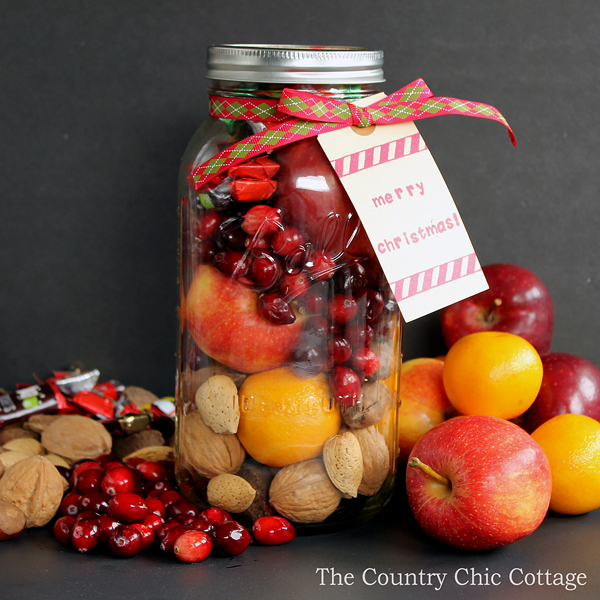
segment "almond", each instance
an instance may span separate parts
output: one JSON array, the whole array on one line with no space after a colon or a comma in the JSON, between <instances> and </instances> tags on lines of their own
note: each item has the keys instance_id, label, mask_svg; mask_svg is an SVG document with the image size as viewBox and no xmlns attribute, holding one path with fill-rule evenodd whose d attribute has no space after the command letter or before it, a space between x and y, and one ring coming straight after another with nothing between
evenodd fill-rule
<instances>
[{"instance_id":1,"label":"almond","mask_svg":"<svg viewBox=\"0 0 600 600\"><path fill-rule=\"evenodd\" d=\"M361 448L357 439L351 431L345 431L329 438L325 443L323 450L323 460L327 472L334 486L346 496L353 498L357 498L357 492L363 476L363 461Z\"/></svg>"},{"instance_id":2,"label":"almond","mask_svg":"<svg viewBox=\"0 0 600 600\"><path fill-rule=\"evenodd\" d=\"M23 453L30 456L37 455L41 455L45 454L44 448L40 442L33 438L27 437L22 437L11 440L3 445L4 450L15 451Z\"/></svg>"},{"instance_id":3,"label":"almond","mask_svg":"<svg viewBox=\"0 0 600 600\"><path fill-rule=\"evenodd\" d=\"M239 425L240 415L237 388L234 382L230 377L223 375L213 375L198 388L195 399L197 407L204 421L216 434L235 434Z\"/></svg>"},{"instance_id":4,"label":"almond","mask_svg":"<svg viewBox=\"0 0 600 600\"><path fill-rule=\"evenodd\" d=\"M292 521L300 523L320 523L333 513L340 503L342 496L341 492L334 486L329 477L322 460L317 458L292 464L282 468L275 476L271 484L269 492L269 502L282 516Z\"/></svg>"},{"instance_id":5,"label":"almond","mask_svg":"<svg viewBox=\"0 0 600 600\"><path fill-rule=\"evenodd\" d=\"M358 491L360 495L371 496L378 492L386 479L390 470L390 454L384 437L374 425L367 428L352 430L359 443L363 458L363 476Z\"/></svg>"},{"instance_id":6,"label":"almond","mask_svg":"<svg viewBox=\"0 0 600 600\"><path fill-rule=\"evenodd\" d=\"M209 503L213 506L231 513L241 513L248 509L252 504L256 495L256 491L244 478L231 474L221 474L211 479L208 484L207 489L207 498Z\"/></svg>"}]
</instances>

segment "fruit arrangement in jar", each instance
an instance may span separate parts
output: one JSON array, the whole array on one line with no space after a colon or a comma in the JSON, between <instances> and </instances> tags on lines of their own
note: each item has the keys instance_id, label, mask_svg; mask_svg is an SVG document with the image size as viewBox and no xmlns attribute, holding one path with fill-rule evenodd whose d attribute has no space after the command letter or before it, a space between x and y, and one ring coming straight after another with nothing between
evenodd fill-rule
<instances>
[{"instance_id":1,"label":"fruit arrangement in jar","mask_svg":"<svg viewBox=\"0 0 600 600\"><path fill-rule=\"evenodd\" d=\"M178 386L178 481L184 495L200 505L232 510L231 502L244 492L235 486L217 500L210 495L213 479L223 475L240 475L256 484L255 495L233 511L243 520L253 521L259 516L274 514L285 517L297 525L354 524L371 517L388 501L395 481L397 397L400 356L401 319L396 303L353 206L316 139L306 139L235 166L207 183L198 193L189 187L182 201L180 372Z\"/></svg>"}]
</instances>

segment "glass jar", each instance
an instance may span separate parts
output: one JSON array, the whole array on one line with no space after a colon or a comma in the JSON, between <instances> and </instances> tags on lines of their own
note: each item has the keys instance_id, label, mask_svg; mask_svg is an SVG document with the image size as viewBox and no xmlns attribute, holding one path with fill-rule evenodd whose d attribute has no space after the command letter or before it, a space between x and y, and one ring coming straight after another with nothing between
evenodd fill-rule
<instances>
[{"instance_id":1,"label":"glass jar","mask_svg":"<svg viewBox=\"0 0 600 600\"><path fill-rule=\"evenodd\" d=\"M248 525L261 516L278 514L289 519L301 531L322 531L357 525L373 517L390 500L395 480L398 441L397 415L402 323L398 307L352 204L315 137L294 142L229 169L197 189L190 177L193 169L227 147L270 126L266 122L210 117L193 137L183 157L179 186L180 208L180 342L178 356L176 470L181 493L201 507L218 506ZM218 46L209 48L208 69L211 96L233 99L277 100L284 88L295 88L350 102L374 94L382 80L382 53L356 48Z\"/></svg>"}]
</instances>

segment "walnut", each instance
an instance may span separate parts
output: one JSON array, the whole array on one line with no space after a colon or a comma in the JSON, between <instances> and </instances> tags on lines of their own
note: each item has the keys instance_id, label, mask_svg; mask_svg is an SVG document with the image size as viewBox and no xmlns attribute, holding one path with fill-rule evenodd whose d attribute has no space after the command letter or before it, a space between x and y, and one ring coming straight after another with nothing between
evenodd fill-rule
<instances>
[{"instance_id":1,"label":"walnut","mask_svg":"<svg viewBox=\"0 0 600 600\"><path fill-rule=\"evenodd\" d=\"M124 396L140 408L151 404L159 399L155 394L141 387L135 386L126 386L123 392Z\"/></svg>"},{"instance_id":2,"label":"walnut","mask_svg":"<svg viewBox=\"0 0 600 600\"><path fill-rule=\"evenodd\" d=\"M41 455L46 454L42 445L37 439L26 437L22 437L11 440L3 445L4 450L20 452L30 456L37 455Z\"/></svg>"},{"instance_id":3,"label":"walnut","mask_svg":"<svg viewBox=\"0 0 600 600\"><path fill-rule=\"evenodd\" d=\"M248 509L252 504L256 495L256 491L244 478L231 474L221 474L211 479L208 484L207 489L207 498L210 505L232 513L237 514L241 513Z\"/></svg>"},{"instance_id":4,"label":"walnut","mask_svg":"<svg viewBox=\"0 0 600 600\"><path fill-rule=\"evenodd\" d=\"M103 454L110 453L112 446L112 440L111 436L101 423L88 417L73 415L67 415L51 423L42 433L41 440L42 444L49 453L54 453L74 462L84 459L93 459Z\"/></svg>"},{"instance_id":5,"label":"walnut","mask_svg":"<svg viewBox=\"0 0 600 600\"><path fill-rule=\"evenodd\" d=\"M388 387L384 383L379 382L367 383L362 386L360 397L357 403L342 410L342 416L346 425L352 428L364 428L375 424L383 420L390 410L392 403L392 396Z\"/></svg>"},{"instance_id":6,"label":"walnut","mask_svg":"<svg viewBox=\"0 0 600 600\"><path fill-rule=\"evenodd\" d=\"M216 433L236 434L238 428L240 417L237 388L233 380L225 375L214 375L205 381L198 389L195 397L196 405L205 423Z\"/></svg>"},{"instance_id":7,"label":"walnut","mask_svg":"<svg viewBox=\"0 0 600 600\"><path fill-rule=\"evenodd\" d=\"M363 476L358 491L360 495L371 496L378 492L386 479L390 470L390 454L384 437L374 425L367 428L352 430L361 447L363 459Z\"/></svg>"},{"instance_id":8,"label":"walnut","mask_svg":"<svg viewBox=\"0 0 600 600\"><path fill-rule=\"evenodd\" d=\"M275 511L268 501L269 488L274 476L278 469L264 465L252 459L247 459L236 474L246 480L251 486L255 490L256 494L252 504L243 514L243 518L253 524L259 517L275 515Z\"/></svg>"},{"instance_id":9,"label":"walnut","mask_svg":"<svg viewBox=\"0 0 600 600\"><path fill-rule=\"evenodd\" d=\"M184 463L186 463L199 474L209 479L223 473L235 473L240 469L245 457L245 452L237 437L232 434L217 434L205 424L199 412L195 411L183 417L181 421L180 450Z\"/></svg>"},{"instance_id":10,"label":"walnut","mask_svg":"<svg viewBox=\"0 0 600 600\"><path fill-rule=\"evenodd\" d=\"M174 460L174 452L172 447L163 445L161 446L147 446L129 454L123 458L123 462L126 462L132 458L141 458L146 461L156 462L162 460Z\"/></svg>"},{"instance_id":11,"label":"walnut","mask_svg":"<svg viewBox=\"0 0 600 600\"><path fill-rule=\"evenodd\" d=\"M5 468L4 463L0 461L0 478L2 477L6 469Z\"/></svg>"},{"instance_id":12,"label":"walnut","mask_svg":"<svg viewBox=\"0 0 600 600\"><path fill-rule=\"evenodd\" d=\"M125 457L129 456L133 453L144 448L149 447L160 446L164 444L164 439L161 433L154 429L148 429L116 439L113 444L112 452L119 460L123 461Z\"/></svg>"},{"instance_id":13,"label":"walnut","mask_svg":"<svg viewBox=\"0 0 600 600\"><path fill-rule=\"evenodd\" d=\"M333 513L340 503L342 496L341 492L335 487L328 476L322 460L317 458L289 465L281 469L275 476L271 484L269 492L269 502L284 518L300 523L320 523Z\"/></svg>"},{"instance_id":14,"label":"walnut","mask_svg":"<svg viewBox=\"0 0 600 600\"><path fill-rule=\"evenodd\" d=\"M27 518L25 528L43 526L53 518L59 507L63 496L63 479L54 465L44 457L38 455L21 460L8 469L0 481L0 499L11 503L21 509Z\"/></svg>"},{"instance_id":15,"label":"walnut","mask_svg":"<svg viewBox=\"0 0 600 600\"><path fill-rule=\"evenodd\" d=\"M3 426L0 430L0 446L14 439L29 438L38 439L39 437L37 434L31 431L27 431L19 426L11 424L12 425Z\"/></svg>"},{"instance_id":16,"label":"walnut","mask_svg":"<svg viewBox=\"0 0 600 600\"><path fill-rule=\"evenodd\" d=\"M325 443L323 450L323 459L326 470L333 484L346 496L353 498L357 498L357 491L363 476L363 459L360 445L357 439L351 431L345 431L329 438Z\"/></svg>"},{"instance_id":17,"label":"walnut","mask_svg":"<svg viewBox=\"0 0 600 600\"><path fill-rule=\"evenodd\" d=\"M18 536L24 530L27 518L21 509L13 504L3 500L0 500L0 540L7 540Z\"/></svg>"}]
</instances>

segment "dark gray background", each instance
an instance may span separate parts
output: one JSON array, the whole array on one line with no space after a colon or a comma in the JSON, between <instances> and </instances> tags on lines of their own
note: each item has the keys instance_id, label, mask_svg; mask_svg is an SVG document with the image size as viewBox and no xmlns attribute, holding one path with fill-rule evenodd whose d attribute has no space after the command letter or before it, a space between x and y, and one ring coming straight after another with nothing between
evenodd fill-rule
<instances>
[{"instance_id":1,"label":"dark gray background","mask_svg":"<svg viewBox=\"0 0 600 600\"><path fill-rule=\"evenodd\" d=\"M600 5L596 0L523 0L315 1L149 1L0 0L0 385L7 388L75 362L101 370L103 377L144 386L160 394L173 393L176 334L176 181L180 158L190 137L206 115L205 46L214 43L275 43L361 45L386 51L386 93L422 76L436 94L481 101L496 106L513 126L519 145L514 150L502 125L478 119L446 117L421 122L419 126L455 198L482 264L505 261L527 266L545 282L554 297L557 317L553 350L577 353L600 365L598 230L599 157ZM572 519L551 515L529 539L491 553L463 554L439 546L421 534L402 501L401 483L395 501L381 517L358 531L298 540L282 549L251 548L237 560L211 559L199 566L182 565L157 553L122 562L102 554L88 557L58 546L48 529L32 531L2 546L0 596L13 598L132 597L147 598L430 598L435 594L426 588L320 587L314 569L330 566L359 575L370 566L381 572L448 571L463 567L507 573L512 568L588 573L588 585L573 592L548 587L446 587L437 598L598 598L600 583L599 514ZM404 352L408 358L443 352L437 314L407 325Z\"/></svg>"},{"instance_id":2,"label":"dark gray background","mask_svg":"<svg viewBox=\"0 0 600 600\"><path fill-rule=\"evenodd\" d=\"M161 2L6 0L0 3L0 386L7 388L74 363L101 370L102 376L147 387L159 394L173 393L176 338L177 169L187 142L207 114L205 70L206 46L213 43L279 43L361 45L385 50L386 93L422 76L435 93L484 102L497 106L514 128L519 144L514 150L503 127L491 121L453 116L421 121L419 125L456 201L482 264L505 261L527 266L545 282L555 299L556 325L553 350L577 353L600 365L598 230L599 155L600 5L594 0L457 0L342 2L233 0ZM410 358L443 352L437 313L405 327L405 356Z\"/></svg>"}]
</instances>

